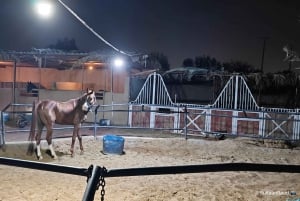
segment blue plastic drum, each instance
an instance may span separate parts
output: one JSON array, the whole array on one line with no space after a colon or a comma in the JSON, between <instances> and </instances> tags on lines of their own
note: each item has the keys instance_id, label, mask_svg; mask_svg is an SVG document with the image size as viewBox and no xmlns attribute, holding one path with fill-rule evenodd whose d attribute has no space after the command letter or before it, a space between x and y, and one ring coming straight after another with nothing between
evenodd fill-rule
<instances>
[{"instance_id":1,"label":"blue plastic drum","mask_svg":"<svg viewBox=\"0 0 300 201\"><path fill-rule=\"evenodd\" d=\"M10 120L9 118L9 114L7 113L2 113L3 117L3 121L4 123ZM1 121L1 117L0 115L0 119Z\"/></svg>"},{"instance_id":2,"label":"blue plastic drum","mask_svg":"<svg viewBox=\"0 0 300 201\"><path fill-rule=\"evenodd\" d=\"M125 141L123 137L118 136L114 135L105 135L103 138L103 153L106 154L117 154L119 155L124 154L124 150L123 152L124 146L124 141Z\"/></svg>"}]
</instances>

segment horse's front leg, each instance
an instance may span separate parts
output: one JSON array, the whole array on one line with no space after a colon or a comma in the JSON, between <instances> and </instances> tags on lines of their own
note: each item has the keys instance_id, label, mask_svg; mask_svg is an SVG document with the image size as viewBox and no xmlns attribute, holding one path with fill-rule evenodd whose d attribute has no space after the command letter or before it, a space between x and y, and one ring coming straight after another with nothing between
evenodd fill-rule
<instances>
[{"instance_id":1,"label":"horse's front leg","mask_svg":"<svg viewBox=\"0 0 300 201\"><path fill-rule=\"evenodd\" d=\"M80 130L81 124L78 125L77 133L77 137L79 141L80 148L81 152L80 154L83 154L84 152L82 140L82 135L81 137Z\"/></svg>"},{"instance_id":2,"label":"horse's front leg","mask_svg":"<svg viewBox=\"0 0 300 201\"><path fill-rule=\"evenodd\" d=\"M74 127L72 139L71 149L70 150L72 158L74 155L74 147L76 139L76 137L78 137L81 153L82 155L83 153L83 148L81 135L79 134L80 124L76 124L75 126L74 124Z\"/></svg>"}]
</instances>

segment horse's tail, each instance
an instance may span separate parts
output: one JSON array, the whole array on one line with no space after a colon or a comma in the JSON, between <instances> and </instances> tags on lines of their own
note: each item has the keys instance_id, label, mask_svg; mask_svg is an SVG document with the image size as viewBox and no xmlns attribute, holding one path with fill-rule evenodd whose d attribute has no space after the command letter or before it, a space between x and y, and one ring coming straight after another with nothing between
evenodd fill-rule
<instances>
[{"instance_id":1,"label":"horse's tail","mask_svg":"<svg viewBox=\"0 0 300 201\"><path fill-rule=\"evenodd\" d=\"M28 139L29 143L28 149L27 152L28 155L32 155L34 151L34 146L33 142L35 137L36 123L37 114L36 105L36 101L33 102L32 113L32 118L30 131Z\"/></svg>"}]
</instances>

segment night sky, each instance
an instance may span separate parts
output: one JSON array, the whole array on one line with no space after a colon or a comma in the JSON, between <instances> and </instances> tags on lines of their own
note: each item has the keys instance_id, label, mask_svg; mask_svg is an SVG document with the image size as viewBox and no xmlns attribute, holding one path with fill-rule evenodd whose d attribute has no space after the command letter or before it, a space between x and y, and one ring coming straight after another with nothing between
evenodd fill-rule
<instances>
[{"instance_id":1,"label":"night sky","mask_svg":"<svg viewBox=\"0 0 300 201\"><path fill-rule=\"evenodd\" d=\"M222 61L238 60L248 63L259 69L262 55L263 38L267 36L265 56L264 70L273 72L288 69L288 64L283 61L285 54L282 50L284 45L289 44L300 54L300 0L62 0L97 32L116 47L126 52L139 52L146 53L152 51L158 51L167 56L172 68L181 66L183 60L188 57L192 58L202 55L208 55ZM55 44L58 39L69 38L74 38L79 49L85 51L92 51L110 48L97 38L88 30L58 2L53 0L55 8L54 16L48 19L42 19L34 12L33 5L36 0L1 0L0 7L0 49L21 51L33 48L44 48L51 44ZM300 66L300 62L293 65Z\"/></svg>"}]
</instances>

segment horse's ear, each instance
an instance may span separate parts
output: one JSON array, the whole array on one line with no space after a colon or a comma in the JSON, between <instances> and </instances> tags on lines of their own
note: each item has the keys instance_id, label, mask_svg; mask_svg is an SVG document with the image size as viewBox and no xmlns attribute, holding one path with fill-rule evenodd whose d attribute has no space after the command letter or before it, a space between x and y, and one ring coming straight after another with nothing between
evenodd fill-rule
<instances>
[{"instance_id":1,"label":"horse's ear","mask_svg":"<svg viewBox=\"0 0 300 201\"><path fill-rule=\"evenodd\" d=\"M93 93L95 91L92 89L87 88L87 92L85 92L89 95Z\"/></svg>"}]
</instances>

